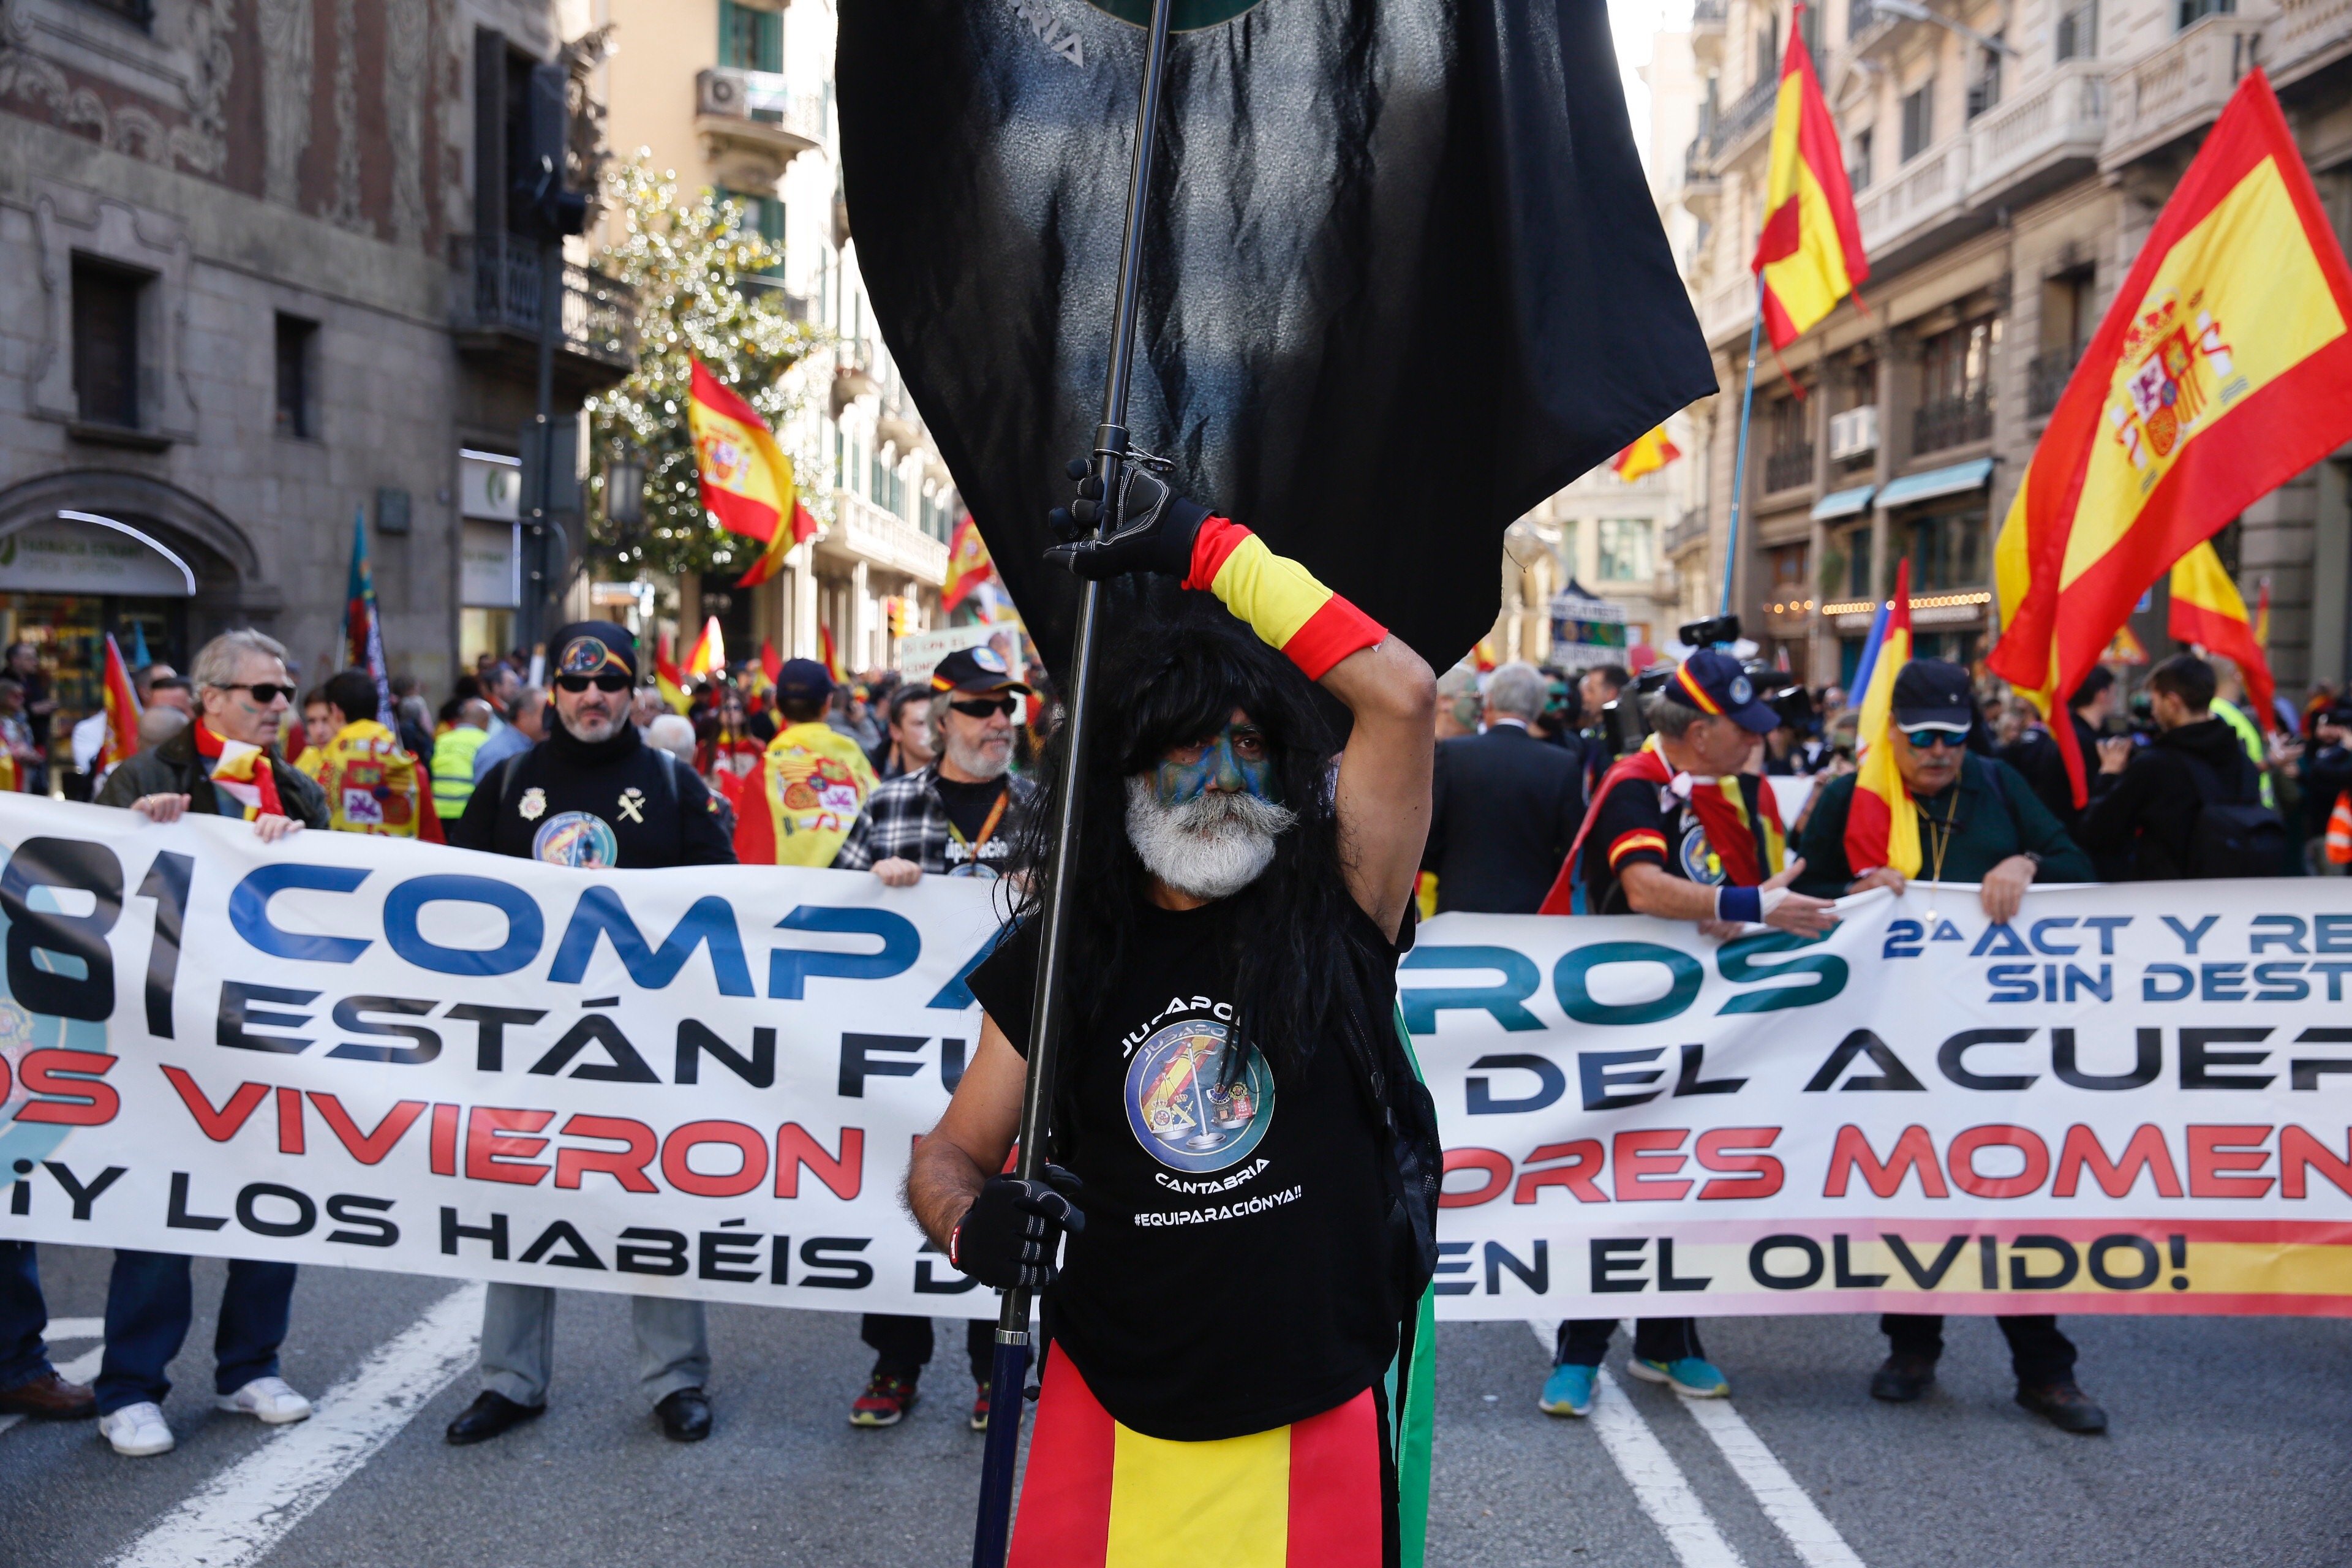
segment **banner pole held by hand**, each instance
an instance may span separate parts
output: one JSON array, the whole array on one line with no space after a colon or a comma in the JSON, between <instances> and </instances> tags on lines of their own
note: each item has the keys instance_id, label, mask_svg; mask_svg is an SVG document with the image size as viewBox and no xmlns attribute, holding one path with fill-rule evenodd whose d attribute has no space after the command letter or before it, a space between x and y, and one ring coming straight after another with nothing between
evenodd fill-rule
<instances>
[{"instance_id":1,"label":"banner pole held by hand","mask_svg":"<svg viewBox=\"0 0 2352 1568\"><path fill-rule=\"evenodd\" d=\"M1054 1067L1063 1019L1061 984L1067 921L1064 871L1071 861L1080 825L1078 787L1086 750L1102 584L1089 580L1083 586L1068 686L1065 772L1052 826L1049 880L1041 911L1039 952L1015 1173L1024 1181L1038 1180L1044 1169ZM1142 260L1145 201L1150 188L1170 28L1171 0L1153 0L1138 109L1102 418L1094 436L1093 469L1101 486L1097 538L1118 530L1121 472L1130 446L1126 416ZM971 1561L974 1568L1003 1568L1009 1540L1018 1443L1030 1359L1031 1290L1019 1287L1004 1292L996 1333L982 1485Z\"/></svg>"}]
</instances>

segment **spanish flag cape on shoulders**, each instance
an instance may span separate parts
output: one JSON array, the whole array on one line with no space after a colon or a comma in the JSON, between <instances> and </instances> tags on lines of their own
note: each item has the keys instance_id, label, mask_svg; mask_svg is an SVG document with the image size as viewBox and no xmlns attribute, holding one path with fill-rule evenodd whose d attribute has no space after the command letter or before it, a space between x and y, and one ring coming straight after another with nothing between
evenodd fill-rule
<instances>
[{"instance_id":1,"label":"spanish flag cape on shoulders","mask_svg":"<svg viewBox=\"0 0 2352 1568\"><path fill-rule=\"evenodd\" d=\"M878 782L866 755L856 742L819 720L788 726L770 742L760 768L743 780L735 800L739 815L736 845L740 863L825 868L831 863Z\"/></svg>"},{"instance_id":2,"label":"spanish flag cape on shoulders","mask_svg":"<svg viewBox=\"0 0 2352 1568\"><path fill-rule=\"evenodd\" d=\"M445 842L444 834L415 758L402 746L395 732L374 719L362 719L341 728L325 748L308 749L295 765L320 785L327 797L331 830Z\"/></svg>"},{"instance_id":3,"label":"spanish flag cape on shoulders","mask_svg":"<svg viewBox=\"0 0 2352 1568\"><path fill-rule=\"evenodd\" d=\"M1736 775L1706 780L1674 771L1651 736L1637 752L1617 760L1602 776L1573 845L1538 912L1545 915L1591 912L1575 908L1581 893L1580 860L1585 841L1609 793L1623 782L1637 781L1686 798L1720 864L1728 886L1757 886L1785 868L1786 837L1776 815L1769 808L1752 813ZM1662 842L1657 847L1664 854L1671 848Z\"/></svg>"}]
</instances>

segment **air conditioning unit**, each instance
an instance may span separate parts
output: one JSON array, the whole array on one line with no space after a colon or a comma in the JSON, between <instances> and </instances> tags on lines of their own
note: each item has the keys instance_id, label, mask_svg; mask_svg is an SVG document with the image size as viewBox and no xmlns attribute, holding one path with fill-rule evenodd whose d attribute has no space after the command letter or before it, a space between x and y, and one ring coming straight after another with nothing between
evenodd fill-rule
<instances>
[{"instance_id":1,"label":"air conditioning unit","mask_svg":"<svg viewBox=\"0 0 2352 1568\"><path fill-rule=\"evenodd\" d=\"M1878 447L1878 411L1874 404L1857 407L1831 416L1829 433L1830 457L1833 462L1873 454Z\"/></svg>"},{"instance_id":2,"label":"air conditioning unit","mask_svg":"<svg viewBox=\"0 0 2352 1568\"><path fill-rule=\"evenodd\" d=\"M698 73L698 112L708 117L744 118L749 110L744 75L740 71L719 68L705 69Z\"/></svg>"}]
</instances>

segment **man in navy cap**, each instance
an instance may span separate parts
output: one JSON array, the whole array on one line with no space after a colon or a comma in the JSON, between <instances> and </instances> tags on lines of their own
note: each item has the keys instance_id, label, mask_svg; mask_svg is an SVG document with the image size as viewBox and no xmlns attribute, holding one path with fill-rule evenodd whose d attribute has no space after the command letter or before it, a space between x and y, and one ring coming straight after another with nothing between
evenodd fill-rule
<instances>
[{"instance_id":1,"label":"man in navy cap","mask_svg":"<svg viewBox=\"0 0 2352 1568\"><path fill-rule=\"evenodd\" d=\"M1007 861L1036 786L1008 773L1022 701L1030 690L997 649L984 646L950 652L936 668L929 684L933 759L918 770L880 784L833 863L836 869L872 870L887 887L911 887L928 874L994 879ZM867 1313L860 1335L877 1356L866 1390L852 1403L851 1424L869 1427L895 1426L916 1400L919 1374L933 1354L933 1326L926 1318ZM966 1323L967 1352L976 1386L971 1426L981 1430L988 1422L994 1321L975 1317Z\"/></svg>"},{"instance_id":2,"label":"man in navy cap","mask_svg":"<svg viewBox=\"0 0 2352 1568\"><path fill-rule=\"evenodd\" d=\"M1965 745L1975 716L1969 671L1947 660L1914 659L1898 672L1892 694L1891 746L1910 806L1918 814L1923 879L1979 885L1980 907L1988 920L2003 923L2016 917L2026 889L2039 879L2069 883L2095 880L2093 865L2024 779L2006 763L1969 752ZM2090 1434L2105 1430L2107 1416L2074 1381L2075 1351L2050 1314L2000 1314L1997 1320L2011 1347L2018 1403L2066 1432ZM1900 896L1908 880L1895 868L1850 866L1844 833L1858 774L1832 780L1806 826L1801 886L1827 895L1885 887ZM1916 1402L1933 1383L1943 1345L1940 1315L1888 1313L1881 1317L1891 1352L1869 1385L1874 1397L1892 1403Z\"/></svg>"},{"instance_id":3,"label":"man in navy cap","mask_svg":"<svg viewBox=\"0 0 2352 1568\"><path fill-rule=\"evenodd\" d=\"M571 867L632 868L733 863L714 800L693 770L644 742L631 716L638 668L635 640L626 628L609 622L583 622L560 628L549 641L553 654L553 721L543 742L487 772L447 835L452 845ZM485 1389L446 1429L452 1445L481 1443L543 1413L551 1373L553 1288L497 1281L488 1287L479 1358ZM673 1298L636 1297L632 1301L640 1383L667 1436L696 1442L711 1432L709 1351L703 1303ZM509 1010L508 1029L527 1030L545 1016L532 1009Z\"/></svg>"},{"instance_id":4,"label":"man in navy cap","mask_svg":"<svg viewBox=\"0 0 2352 1568\"><path fill-rule=\"evenodd\" d=\"M1692 654L1643 705L1651 735L1641 750L1616 762L1604 775L1542 913L1645 914L1696 923L1704 932L1727 935L1756 922L1803 935L1816 934L1837 923L1829 901L1789 890L1803 862L1788 858L1781 826L1760 771L1761 739L1781 721L1759 699L1738 658L1706 649ZM1693 1319L1638 1320L1628 1373L1699 1398L1727 1395L1727 1381L1704 1353ZM1557 1340L1556 1364L1538 1402L1548 1414L1580 1416L1590 1412L1597 1373L1614 1328L1613 1320L1563 1321Z\"/></svg>"},{"instance_id":5,"label":"man in navy cap","mask_svg":"<svg viewBox=\"0 0 2352 1568\"><path fill-rule=\"evenodd\" d=\"M810 658L795 658L782 663L776 679L776 702L785 725L769 743L760 766L742 779L734 801L738 816L735 847L741 863L822 868L831 864L878 782L858 741L830 726L825 716L835 686L824 666Z\"/></svg>"}]
</instances>

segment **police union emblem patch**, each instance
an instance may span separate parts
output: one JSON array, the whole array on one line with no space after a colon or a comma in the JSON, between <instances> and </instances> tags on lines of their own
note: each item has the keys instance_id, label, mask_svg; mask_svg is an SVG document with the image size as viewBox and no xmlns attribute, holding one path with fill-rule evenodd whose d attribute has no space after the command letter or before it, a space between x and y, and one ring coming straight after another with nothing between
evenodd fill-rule
<instances>
[{"instance_id":1,"label":"police union emblem patch","mask_svg":"<svg viewBox=\"0 0 2352 1568\"><path fill-rule=\"evenodd\" d=\"M1246 1157L1263 1139L1274 1113L1275 1085L1271 1070L1261 1054L1252 1051L1248 1066L1231 1084L1223 1084L1230 1032L1225 1024L1195 1018L1172 1024L1154 1033L1131 1057L1123 1098L1131 1129L1146 1153L1171 1168L1197 1173L1220 1170Z\"/></svg>"},{"instance_id":2,"label":"police union emblem patch","mask_svg":"<svg viewBox=\"0 0 2352 1568\"><path fill-rule=\"evenodd\" d=\"M589 812L569 811L551 817L535 832L532 848L533 858L546 863L577 868L608 868L617 865L617 842L614 828L602 818Z\"/></svg>"}]
</instances>

